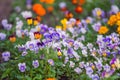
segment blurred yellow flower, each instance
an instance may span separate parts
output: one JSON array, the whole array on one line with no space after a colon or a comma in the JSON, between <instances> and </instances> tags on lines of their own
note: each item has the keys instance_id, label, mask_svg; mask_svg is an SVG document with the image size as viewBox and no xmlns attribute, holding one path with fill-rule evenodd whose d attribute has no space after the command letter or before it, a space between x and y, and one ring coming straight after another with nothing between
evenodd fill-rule
<instances>
[{"instance_id":1,"label":"blurred yellow flower","mask_svg":"<svg viewBox=\"0 0 120 80\"><path fill-rule=\"evenodd\" d=\"M33 22L34 26L38 25L38 20L36 19L35 18Z\"/></svg>"},{"instance_id":2,"label":"blurred yellow flower","mask_svg":"<svg viewBox=\"0 0 120 80\"><path fill-rule=\"evenodd\" d=\"M105 57L108 55L105 53L101 54Z\"/></svg>"},{"instance_id":3,"label":"blurred yellow flower","mask_svg":"<svg viewBox=\"0 0 120 80\"><path fill-rule=\"evenodd\" d=\"M97 15L99 18L102 13L101 10L97 10L96 15L97 13Z\"/></svg>"},{"instance_id":4,"label":"blurred yellow flower","mask_svg":"<svg viewBox=\"0 0 120 80\"><path fill-rule=\"evenodd\" d=\"M28 18L27 20L27 24L30 25L32 25L33 21L32 18Z\"/></svg>"},{"instance_id":5,"label":"blurred yellow flower","mask_svg":"<svg viewBox=\"0 0 120 80\"><path fill-rule=\"evenodd\" d=\"M63 30L66 30L67 29L67 25L66 22L67 24L67 19L65 18L61 20L61 22L63 26Z\"/></svg>"},{"instance_id":6,"label":"blurred yellow flower","mask_svg":"<svg viewBox=\"0 0 120 80\"><path fill-rule=\"evenodd\" d=\"M58 29L62 30L62 26L56 26L56 29Z\"/></svg>"},{"instance_id":7,"label":"blurred yellow flower","mask_svg":"<svg viewBox=\"0 0 120 80\"><path fill-rule=\"evenodd\" d=\"M116 68L115 64L112 64L111 66L114 70Z\"/></svg>"},{"instance_id":8,"label":"blurred yellow flower","mask_svg":"<svg viewBox=\"0 0 120 80\"><path fill-rule=\"evenodd\" d=\"M59 50L57 54L58 56L62 56L62 54Z\"/></svg>"}]
</instances>

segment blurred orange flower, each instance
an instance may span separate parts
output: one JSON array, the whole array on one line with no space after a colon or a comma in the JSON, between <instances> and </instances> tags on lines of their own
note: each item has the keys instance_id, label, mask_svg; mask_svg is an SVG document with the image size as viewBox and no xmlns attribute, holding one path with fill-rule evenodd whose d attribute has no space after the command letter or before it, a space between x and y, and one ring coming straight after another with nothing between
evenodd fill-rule
<instances>
[{"instance_id":1,"label":"blurred orange flower","mask_svg":"<svg viewBox=\"0 0 120 80\"><path fill-rule=\"evenodd\" d=\"M41 8L42 6L43 5L37 3L33 5L32 8L33 11L36 11L38 7Z\"/></svg>"},{"instance_id":2,"label":"blurred orange flower","mask_svg":"<svg viewBox=\"0 0 120 80\"><path fill-rule=\"evenodd\" d=\"M40 16L37 16L36 18L38 21L39 22L42 20Z\"/></svg>"},{"instance_id":3,"label":"blurred orange flower","mask_svg":"<svg viewBox=\"0 0 120 80\"><path fill-rule=\"evenodd\" d=\"M77 4L77 0L72 0L73 5L74 4Z\"/></svg>"},{"instance_id":4,"label":"blurred orange flower","mask_svg":"<svg viewBox=\"0 0 120 80\"><path fill-rule=\"evenodd\" d=\"M75 4L83 5L84 4L86 0L72 0L72 3Z\"/></svg>"},{"instance_id":5,"label":"blurred orange flower","mask_svg":"<svg viewBox=\"0 0 120 80\"><path fill-rule=\"evenodd\" d=\"M105 26L101 26L98 32L100 34L104 34L108 32L110 30Z\"/></svg>"},{"instance_id":6,"label":"blurred orange flower","mask_svg":"<svg viewBox=\"0 0 120 80\"><path fill-rule=\"evenodd\" d=\"M79 4L82 5L85 3L85 0L79 0Z\"/></svg>"},{"instance_id":7,"label":"blurred orange flower","mask_svg":"<svg viewBox=\"0 0 120 80\"><path fill-rule=\"evenodd\" d=\"M9 38L10 42L14 42L13 43L16 41L16 37L13 35L9 36Z\"/></svg>"},{"instance_id":8,"label":"blurred orange flower","mask_svg":"<svg viewBox=\"0 0 120 80\"><path fill-rule=\"evenodd\" d=\"M50 12L52 12L54 10L53 6L49 6L48 8L47 6L47 11Z\"/></svg>"},{"instance_id":9,"label":"blurred orange flower","mask_svg":"<svg viewBox=\"0 0 120 80\"><path fill-rule=\"evenodd\" d=\"M48 78L45 80L57 80L54 78Z\"/></svg>"},{"instance_id":10,"label":"blurred orange flower","mask_svg":"<svg viewBox=\"0 0 120 80\"><path fill-rule=\"evenodd\" d=\"M66 18L69 19L73 17L73 14L71 12L67 12L65 15Z\"/></svg>"},{"instance_id":11,"label":"blurred orange flower","mask_svg":"<svg viewBox=\"0 0 120 80\"><path fill-rule=\"evenodd\" d=\"M83 8L81 6L77 6L75 9L75 12L78 13L82 13L83 12Z\"/></svg>"},{"instance_id":12,"label":"blurred orange flower","mask_svg":"<svg viewBox=\"0 0 120 80\"><path fill-rule=\"evenodd\" d=\"M40 0L40 2L43 2L47 4L53 4L55 0Z\"/></svg>"},{"instance_id":13,"label":"blurred orange flower","mask_svg":"<svg viewBox=\"0 0 120 80\"><path fill-rule=\"evenodd\" d=\"M38 14L40 16L44 16L46 14L46 10L42 7L40 8L38 8L36 12L36 14Z\"/></svg>"},{"instance_id":14,"label":"blurred orange flower","mask_svg":"<svg viewBox=\"0 0 120 80\"><path fill-rule=\"evenodd\" d=\"M55 0L45 0L45 3L48 4L53 4Z\"/></svg>"},{"instance_id":15,"label":"blurred orange flower","mask_svg":"<svg viewBox=\"0 0 120 80\"><path fill-rule=\"evenodd\" d=\"M44 16L46 14L46 10L44 8L41 4L34 4L32 8L35 13L40 16Z\"/></svg>"}]
</instances>

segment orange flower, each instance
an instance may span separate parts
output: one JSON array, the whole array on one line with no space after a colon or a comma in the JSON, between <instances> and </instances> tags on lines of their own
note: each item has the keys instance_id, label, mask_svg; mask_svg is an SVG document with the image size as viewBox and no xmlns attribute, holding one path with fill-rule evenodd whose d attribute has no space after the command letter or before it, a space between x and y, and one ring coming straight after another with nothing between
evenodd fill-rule
<instances>
[{"instance_id":1,"label":"orange flower","mask_svg":"<svg viewBox=\"0 0 120 80\"><path fill-rule=\"evenodd\" d=\"M35 11L39 8L43 7L41 6L43 5L37 3L32 6L32 10Z\"/></svg>"},{"instance_id":2,"label":"orange flower","mask_svg":"<svg viewBox=\"0 0 120 80\"><path fill-rule=\"evenodd\" d=\"M44 8L41 4L34 4L32 8L35 13L40 16L44 16L46 14L46 10Z\"/></svg>"},{"instance_id":3,"label":"orange flower","mask_svg":"<svg viewBox=\"0 0 120 80\"><path fill-rule=\"evenodd\" d=\"M48 4L53 4L55 0L45 0L45 3Z\"/></svg>"},{"instance_id":4,"label":"orange flower","mask_svg":"<svg viewBox=\"0 0 120 80\"><path fill-rule=\"evenodd\" d=\"M15 42L16 41L16 37L13 35L9 36L10 43L11 42Z\"/></svg>"},{"instance_id":5,"label":"orange flower","mask_svg":"<svg viewBox=\"0 0 120 80\"><path fill-rule=\"evenodd\" d=\"M83 5L85 2L85 0L72 0L72 3L75 4Z\"/></svg>"},{"instance_id":6,"label":"orange flower","mask_svg":"<svg viewBox=\"0 0 120 80\"><path fill-rule=\"evenodd\" d=\"M42 20L40 16L37 16L36 18L38 21L39 22Z\"/></svg>"},{"instance_id":7,"label":"orange flower","mask_svg":"<svg viewBox=\"0 0 120 80\"><path fill-rule=\"evenodd\" d=\"M80 23L80 19L76 19L76 24L78 25Z\"/></svg>"},{"instance_id":8,"label":"orange flower","mask_svg":"<svg viewBox=\"0 0 120 80\"><path fill-rule=\"evenodd\" d=\"M45 80L57 80L54 78L48 78Z\"/></svg>"},{"instance_id":9,"label":"orange flower","mask_svg":"<svg viewBox=\"0 0 120 80\"><path fill-rule=\"evenodd\" d=\"M77 0L72 0L73 5L74 4L77 4Z\"/></svg>"},{"instance_id":10,"label":"orange flower","mask_svg":"<svg viewBox=\"0 0 120 80\"><path fill-rule=\"evenodd\" d=\"M65 16L68 20L69 19L73 17L73 14L70 12L69 12L65 14Z\"/></svg>"},{"instance_id":11,"label":"orange flower","mask_svg":"<svg viewBox=\"0 0 120 80\"><path fill-rule=\"evenodd\" d=\"M118 20L120 20L120 13L119 11L116 15Z\"/></svg>"},{"instance_id":12,"label":"orange flower","mask_svg":"<svg viewBox=\"0 0 120 80\"><path fill-rule=\"evenodd\" d=\"M38 14L40 16L44 16L46 14L46 10L42 7L41 8L37 8L36 14Z\"/></svg>"},{"instance_id":13,"label":"orange flower","mask_svg":"<svg viewBox=\"0 0 120 80\"><path fill-rule=\"evenodd\" d=\"M85 3L85 0L79 0L79 4L82 5Z\"/></svg>"},{"instance_id":14,"label":"orange flower","mask_svg":"<svg viewBox=\"0 0 120 80\"><path fill-rule=\"evenodd\" d=\"M117 26L117 31L120 35L120 26L118 28Z\"/></svg>"},{"instance_id":15,"label":"orange flower","mask_svg":"<svg viewBox=\"0 0 120 80\"><path fill-rule=\"evenodd\" d=\"M108 28L105 26L101 26L98 32L100 33L98 34L104 34L108 32Z\"/></svg>"},{"instance_id":16,"label":"orange flower","mask_svg":"<svg viewBox=\"0 0 120 80\"><path fill-rule=\"evenodd\" d=\"M47 11L50 12L51 12L55 9L51 6L49 6L48 8L47 6Z\"/></svg>"},{"instance_id":17,"label":"orange flower","mask_svg":"<svg viewBox=\"0 0 120 80\"><path fill-rule=\"evenodd\" d=\"M75 12L78 13L82 13L83 12L83 8L81 6L77 6L75 9Z\"/></svg>"},{"instance_id":18,"label":"orange flower","mask_svg":"<svg viewBox=\"0 0 120 80\"><path fill-rule=\"evenodd\" d=\"M41 39L42 35L38 32L34 32L34 35L35 39Z\"/></svg>"}]
</instances>

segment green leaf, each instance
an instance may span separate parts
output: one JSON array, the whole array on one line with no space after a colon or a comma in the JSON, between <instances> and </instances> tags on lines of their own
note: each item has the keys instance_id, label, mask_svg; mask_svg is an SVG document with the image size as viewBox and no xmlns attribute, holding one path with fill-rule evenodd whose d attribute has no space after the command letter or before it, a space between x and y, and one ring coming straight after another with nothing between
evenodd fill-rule
<instances>
[{"instance_id":1,"label":"green leaf","mask_svg":"<svg viewBox=\"0 0 120 80\"><path fill-rule=\"evenodd\" d=\"M8 76L8 75L12 70L13 69L9 68L2 74L1 80L2 79Z\"/></svg>"},{"instance_id":2,"label":"green leaf","mask_svg":"<svg viewBox=\"0 0 120 80\"><path fill-rule=\"evenodd\" d=\"M24 77L28 80L32 80L32 78L28 76L26 76Z\"/></svg>"},{"instance_id":3,"label":"green leaf","mask_svg":"<svg viewBox=\"0 0 120 80\"><path fill-rule=\"evenodd\" d=\"M42 76L39 74L38 74L32 79L35 80L42 80Z\"/></svg>"}]
</instances>

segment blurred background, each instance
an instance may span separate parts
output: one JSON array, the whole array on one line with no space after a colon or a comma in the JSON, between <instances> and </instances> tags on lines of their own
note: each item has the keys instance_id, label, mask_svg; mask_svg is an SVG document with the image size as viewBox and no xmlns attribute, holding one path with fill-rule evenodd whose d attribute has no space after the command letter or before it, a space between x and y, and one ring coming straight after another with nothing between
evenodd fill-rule
<instances>
[{"instance_id":1,"label":"blurred background","mask_svg":"<svg viewBox=\"0 0 120 80\"><path fill-rule=\"evenodd\" d=\"M91 12L94 8L98 7L105 11L109 11L111 7L112 4L118 5L120 4L120 0L46 0L46 3L45 0L21 0L23 1L19 0L0 0L0 23L1 21L1 20L7 18L12 23L14 23L16 17L19 16L20 12L23 11L27 10L29 11L33 11L35 13L34 16L40 19L41 22L53 27L54 26L60 24L60 20L64 18L65 17L69 18L71 17L78 18L82 19L80 18L85 18L87 16L91 16L92 12ZM39 4L43 6L42 7L41 9L40 7L37 14L33 9L33 8L35 4ZM2 28L1 23L0 24L0 28ZM118 7L120 7L119 5ZM43 13L40 13L41 12Z\"/></svg>"}]
</instances>

